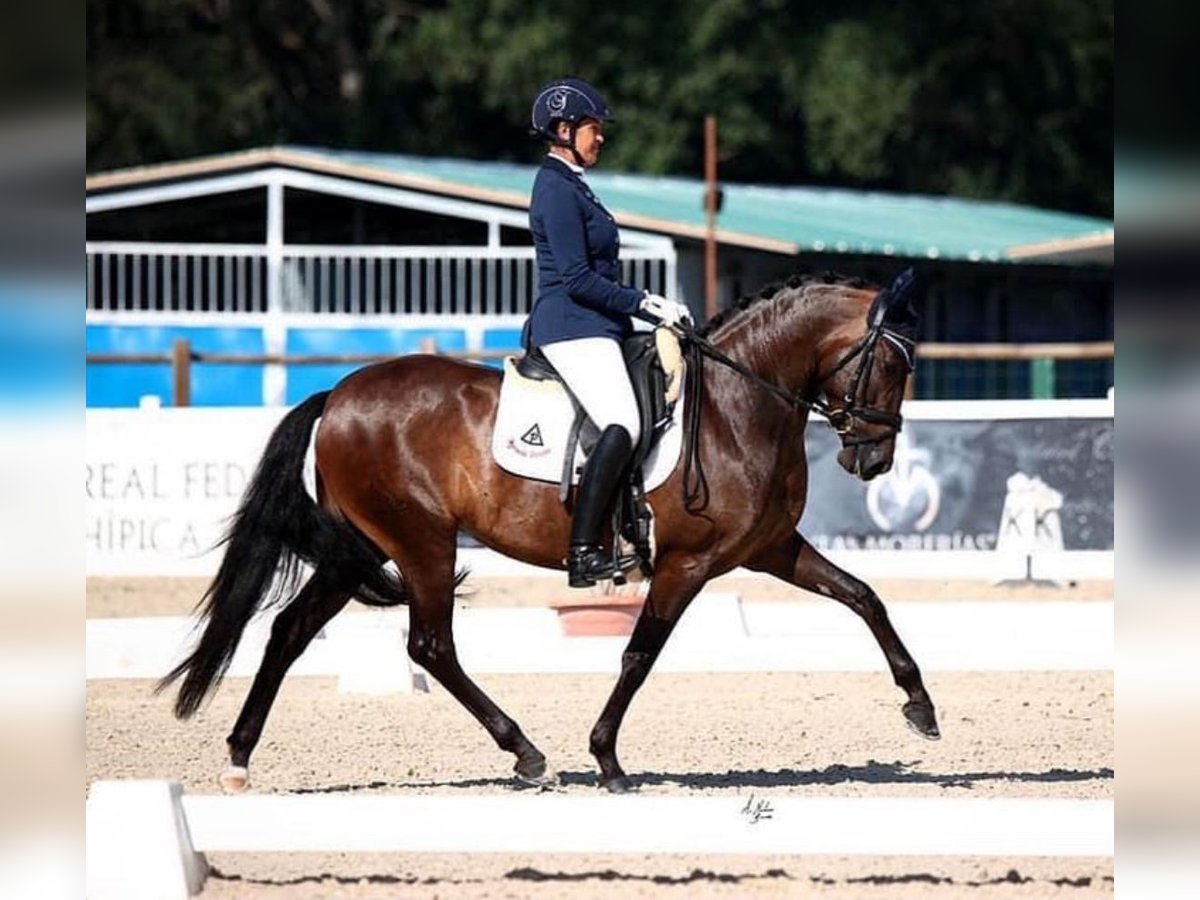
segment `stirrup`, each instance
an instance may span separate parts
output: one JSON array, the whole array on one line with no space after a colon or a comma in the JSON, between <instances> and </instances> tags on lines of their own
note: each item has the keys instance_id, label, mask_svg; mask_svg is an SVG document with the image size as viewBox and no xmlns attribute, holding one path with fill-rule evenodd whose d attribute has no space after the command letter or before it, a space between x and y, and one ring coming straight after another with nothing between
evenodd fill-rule
<instances>
[{"instance_id":1,"label":"stirrup","mask_svg":"<svg viewBox=\"0 0 1200 900\"><path fill-rule=\"evenodd\" d=\"M644 566L643 560L641 556L636 553L620 556L615 562L612 578L614 586L621 586L627 584L628 580L626 574L636 568Z\"/></svg>"}]
</instances>

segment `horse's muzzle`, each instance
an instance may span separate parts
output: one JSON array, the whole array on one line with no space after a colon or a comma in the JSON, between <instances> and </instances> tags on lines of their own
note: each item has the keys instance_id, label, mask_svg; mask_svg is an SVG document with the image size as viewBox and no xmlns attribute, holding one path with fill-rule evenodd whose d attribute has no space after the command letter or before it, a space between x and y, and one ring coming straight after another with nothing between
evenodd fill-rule
<instances>
[{"instance_id":1,"label":"horse's muzzle","mask_svg":"<svg viewBox=\"0 0 1200 900\"><path fill-rule=\"evenodd\" d=\"M865 481L869 481L875 477L888 471L892 464L892 450L893 442L888 441L883 444L862 444L843 448L837 455L837 461L847 472Z\"/></svg>"}]
</instances>

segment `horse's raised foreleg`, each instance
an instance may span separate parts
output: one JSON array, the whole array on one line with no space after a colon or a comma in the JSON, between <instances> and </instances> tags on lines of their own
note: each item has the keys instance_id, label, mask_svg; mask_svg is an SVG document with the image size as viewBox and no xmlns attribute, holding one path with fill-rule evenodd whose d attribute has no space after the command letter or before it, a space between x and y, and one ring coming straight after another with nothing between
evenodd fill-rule
<instances>
[{"instance_id":1,"label":"horse's raised foreleg","mask_svg":"<svg viewBox=\"0 0 1200 900\"><path fill-rule=\"evenodd\" d=\"M286 672L324 625L347 604L351 593L328 581L318 572L312 576L295 598L275 619L264 656L239 716L227 740L230 753L230 765L218 780L226 792L241 792L249 785L248 767L250 757L261 736L269 712Z\"/></svg>"},{"instance_id":2,"label":"horse's raised foreleg","mask_svg":"<svg viewBox=\"0 0 1200 900\"><path fill-rule=\"evenodd\" d=\"M626 793L633 787L617 760L616 745L619 728L634 695L644 682L671 632L689 603L701 589L706 580L670 567L668 562L659 561L647 599L622 657L621 674L591 733L590 748L600 767L600 785L615 793Z\"/></svg>"},{"instance_id":3,"label":"horse's raised foreleg","mask_svg":"<svg viewBox=\"0 0 1200 900\"><path fill-rule=\"evenodd\" d=\"M819 553L801 535L793 533L789 539L765 551L746 563L747 567L772 574L787 582L838 600L856 613L867 624L884 654L896 684L908 694L908 700L902 709L911 728L924 737L935 740L940 737L933 703L925 687L919 668L893 627L883 604L872 588L835 565Z\"/></svg>"},{"instance_id":4,"label":"horse's raised foreleg","mask_svg":"<svg viewBox=\"0 0 1200 900\"><path fill-rule=\"evenodd\" d=\"M525 783L544 787L558 783L558 774L547 774L546 758L534 744L529 741L515 721L503 712L465 673L458 662L452 630L452 618L454 603L453 553L448 564L434 562L427 556L420 565L409 564L404 570L413 593L410 617L408 652L413 661L424 668L481 723L501 749L513 753L517 758L514 770L518 778Z\"/></svg>"}]
</instances>

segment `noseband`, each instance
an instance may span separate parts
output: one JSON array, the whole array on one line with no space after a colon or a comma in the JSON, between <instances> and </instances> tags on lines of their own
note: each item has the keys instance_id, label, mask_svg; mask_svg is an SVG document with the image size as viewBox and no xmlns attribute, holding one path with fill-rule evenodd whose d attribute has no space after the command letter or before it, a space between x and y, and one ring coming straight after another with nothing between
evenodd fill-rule
<instances>
[{"instance_id":1,"label":"noseband","mask_svg":"<svg viewBox=\"0 0 1200 900\"><path fill-rule=\"evenodd\" d=\"M840 406L836 407L818 400L811 408L825 416L847 447L876 444L885 441L901 431L903 420L901 415L859 404L858 399L868 388L876 350L880 340L886 341L895 347L903 357L909 374L914 371L913 340L878 323L873 326L862 340L841 357L832 370L817 381L822 385L858 357L859 363L849 390L844 395ZM853 436L852 432L856 421L887 426L888 430L872 437Z\"/></svg>"}]
</instances>

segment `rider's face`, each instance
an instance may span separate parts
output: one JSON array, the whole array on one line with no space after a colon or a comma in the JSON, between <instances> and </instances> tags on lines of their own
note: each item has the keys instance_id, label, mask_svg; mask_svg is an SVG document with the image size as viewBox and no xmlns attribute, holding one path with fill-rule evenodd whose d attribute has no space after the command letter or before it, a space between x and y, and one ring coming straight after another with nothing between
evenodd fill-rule
<instances>
[{"instance_id":1,"label":"rider's face","mask_svg":"<svg viewBox=\"0 0 1200 900\"><path fill-rule=\"evenodd\" d=\"M601 147L604 143L603 124L594 119L584 118L575 130L575 147L583 161L584 167L591 167L597 163ZM565 123L560 123L559 134L564 140L570 140L570 126Z\"/></svg>"}]
</instances>

